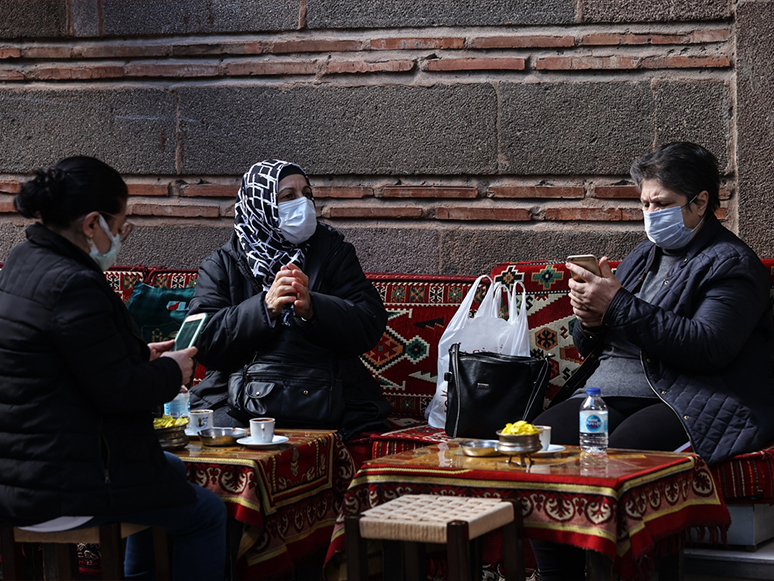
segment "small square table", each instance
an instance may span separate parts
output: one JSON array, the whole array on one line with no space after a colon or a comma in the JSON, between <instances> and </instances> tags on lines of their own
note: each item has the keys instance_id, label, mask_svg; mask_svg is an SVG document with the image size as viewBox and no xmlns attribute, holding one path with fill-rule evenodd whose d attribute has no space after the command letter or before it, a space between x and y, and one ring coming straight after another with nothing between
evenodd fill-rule
<instances>
[{"instance_id":1,"label":"small square table","mask_svg":"<svg viewBox=\"0 0 774 581\"><path fill-rule=\"evenodd\" d=\"M207 447L194 437L185 449L174 452L186 463L189 481L215 492L225 503L230 517L248 525L236 540L239 544L238 563L240 577L250 579L275 579L294 578L298 564L311 554L321 554L328 545L343 496L354 474L354 464L340 437L333 430L278 430L277 434L289 437L286 443L263 448L229 447Z\"/></svg>"},{"instance_id":2,"label":"small square table","mask_svg":"<svg viewBox=\"0 0 774 581\"><path fill-rule=\"evenodd\" d=\"M693 528L717 533L731 522L729 513L717 490L707 465L698 455L677 453L611 449L603 459L586 457L574 446L550 455L535 455L533 466L521 467L504 456L472 457L464 455L457 440L416 449L366 462L357 473L346 493L326 561L344 549L343 526L344 516L359 513L405 494L431 494L521 499L526 537L568 544L591 550L598 567L600 555L605 556L601 566L612 567L623 578L630 577L646 555L652 554L657 547L668 550L679 547L680 535Z\"/></svg>"}]
</instances>

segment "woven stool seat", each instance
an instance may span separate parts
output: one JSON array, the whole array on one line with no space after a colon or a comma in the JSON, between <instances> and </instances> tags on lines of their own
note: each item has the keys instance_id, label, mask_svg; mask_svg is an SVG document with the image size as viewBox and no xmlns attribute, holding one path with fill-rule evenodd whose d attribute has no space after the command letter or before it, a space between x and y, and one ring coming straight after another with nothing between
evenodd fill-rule
<instances>
[{"instance_id":1,"label":"woven stool seat","mask_svg":"<svg viewBox=\"0 0 774 581\"><path fill-rule=\"evenodd\" d=\"M499 499L428 495L406 495L356 515L348 516L345 521L348 578L353 581L365 581L368 577L365 539L382 540L384 548L384 579L403 579L405 572L409 579L424 579L424 543L446 544L450 580L480 579L481 563L480 536L498 529L503 529L505 574L508 581L524 579L523 537L521 515L512 502Z\"/></svg>"},{"instance_id":2,"label":"woven stool seat","mask_svg":"<svg viewBox=\"0 0 774 581\"><path fill-rule=\"evenodd\" d=\"M92 527L54 532L37 532L9 526L0 526L0 551L5 579L24 579L20 543L39 543L43 545L43 557L44 575L46 579L74 579L72 546L79 543L100 544L101 566L104 579L123 579L123 539L150 527L135 524L115 522ZM171 578L168 540L166 531L159 529L153 529L156 570L156 577L159 581Z\"/></svg>"},{"instance_id":3,"label":"woven stool seat","mask_svg":"<svg viewBox=\"0 0 774 581\"><path fill-rule=\"evenodd\" d=\"M447 540L447 524L453 521L464 521L468 523L469 538L473 539L513 521L514 517L513 504L498 499L427 495L406 495L364 512L360 521L360 533L363 538L404 541L438 543L445 544Z\"/></svg>"}]
</instances>

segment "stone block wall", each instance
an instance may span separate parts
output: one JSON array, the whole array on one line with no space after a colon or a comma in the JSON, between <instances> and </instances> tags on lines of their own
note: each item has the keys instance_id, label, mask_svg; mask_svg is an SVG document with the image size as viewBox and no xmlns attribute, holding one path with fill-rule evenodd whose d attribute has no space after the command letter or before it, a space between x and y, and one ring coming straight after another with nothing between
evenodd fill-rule
<instances>
[{"instance_id":1,"label":"stone block wall","mask_svg":"<svg viewBox=\"0 0 774 581\"><path fill-rule=\"evenodd\" d=\"M620 260L643 236L639 203L627 171L633 158L656 145L677 139L701 142L719 157L723 175L721 218L764 256L774 256L774 224L767 213L774 132L773 108L774 2L767 0L411 0L0 0L0 262L23 237L24 220L12 211L13 193L32 170L73 154L97 155L123 172L130 187L129 214L137 229L121 253L120 262L193 268L231 234L234 198L243 172L253 163L271 157L297 162L310 172L320 217L348 235L367 270L459 274L483 273L500 260L562 259L569 253L594 253Z\"/></svg>"}]
</instances>

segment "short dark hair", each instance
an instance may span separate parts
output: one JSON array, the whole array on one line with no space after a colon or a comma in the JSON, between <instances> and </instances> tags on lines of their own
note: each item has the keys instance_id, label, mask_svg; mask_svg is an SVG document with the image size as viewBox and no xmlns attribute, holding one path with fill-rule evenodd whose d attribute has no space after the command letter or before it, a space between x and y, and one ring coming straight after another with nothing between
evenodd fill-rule
<instances>
[{"instance_id":1,"label":"short dark hair","mask_svg":"<svg viewBox=\"0 0 774 581\"><path fill-rule=\"evenodd\" d=\"M717 159L711 152L699 145L689 142L673 142L661 146L637 158L631 166L630 174L640 191L645 179L655 179L663 186L692 200L698 194L706 190L709 195L707 211L713 212L720 206L719 193L720 178Z\"/></svg>"},{"instance_id":2,"label":"short dark hair","mask_svg":"<svg viewBox=\"0 0 774 581\"><path fill-rule=\"evenodd\" d=\"M93 211L110 214L119 214L125 205L128 195L128 189L124 181L116 170L107 164L93 157L76 156L63 159L51 168L36 170L34 178L24 183L14 200L15 209L23 216L29 218L38 218L46 225L67 229L77 219Z\"/></svg>"}]
</instances>

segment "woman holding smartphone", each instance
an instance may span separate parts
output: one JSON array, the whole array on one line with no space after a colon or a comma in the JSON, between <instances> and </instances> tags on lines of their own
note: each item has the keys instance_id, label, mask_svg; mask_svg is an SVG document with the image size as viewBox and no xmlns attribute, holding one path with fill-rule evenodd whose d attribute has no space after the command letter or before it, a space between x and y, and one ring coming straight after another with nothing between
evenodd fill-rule
<instances>
[{"instance_id":1,"label":"woman holding smartphone","mask_svg":"<svg viewBox=\"0 0 774 581\"><path fill-rule=\"evenodd\" d=\"M630 172L639 190L647 238L622 261L614 276L606 258L600 259L600 276L569 262L568 269L580 279L569 281L570 299L577 322L573 330L574 343L585 361L535 423L551 425L554 443L578 445L578 418L585 387L599 387L608 407L609 447L673 451L689 445L711 465L735 455L759 449L774 437L774 324L769 296L769 275L757 255L717 219L720 177L715 156L701 146L686 141L663 145L635 160ZM533 542L542 580L583 580L584 560L582 550L543 542Z\"/></svg>"},{"instance_id":2,"label":"woman holding smartphone","mask_svg":"<svg viewBox=\"0 0 774 581\"><path fill-rule=\"evenodd\" d=\"M22 186L14 205L23 216L39 220L27 228L27 241L14 248L0 273L0 429L0 521L43 531L56 531L114 522L127 522L166 529L174 539L173 577L181 580L222 578L225 564L225 507L216 494L187 482L183 464L177 457L163 452L153 429L152 409L174 398L182 384L190 380L196 348L172 352L173 341L145 345L123 304L104 276L133 227L126 219L127 186L115 169L92 157L70 157L37 174ZM151 528L127 540L125 571L127 577L148 576L152 567Z\"/></svg>"}]
</instances>

